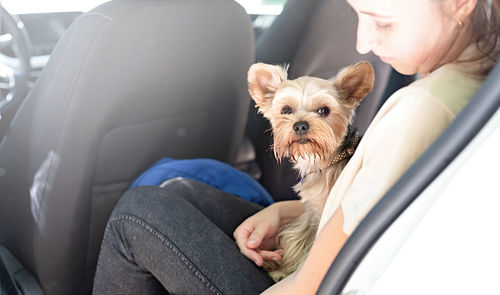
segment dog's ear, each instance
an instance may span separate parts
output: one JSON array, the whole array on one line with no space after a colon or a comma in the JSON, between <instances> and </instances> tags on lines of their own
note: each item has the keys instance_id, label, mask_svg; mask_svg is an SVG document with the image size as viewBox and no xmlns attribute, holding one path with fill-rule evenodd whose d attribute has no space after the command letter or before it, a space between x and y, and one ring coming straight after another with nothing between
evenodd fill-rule
<instances>
[{"instance_id":1,"label":"dog's ear","mask_svg":"<svg viewBox=\"0 0 500 295\"><path fill-rule=\"evenodd\" d=\"M256 63L251 66L248 72L249 93L256 103L256 105L263 114L271 107L273 98L281 83L287 79L287 72L285 67L260 63Z\"/></svg>"},{"instance_id":2,"label":"dog's ear","mask_svg":"<svg viewBox=\"0 0 500 295\"><path fill-rule=\"evenodd\" d=\"M342 99L347 102L355 106L372 90L374 83L374 70L372 66L369 62L359 62L359 63L349 66L340 71L333 81L334 86L341 90L343 95Z\"/></svg>"}]
</instances>

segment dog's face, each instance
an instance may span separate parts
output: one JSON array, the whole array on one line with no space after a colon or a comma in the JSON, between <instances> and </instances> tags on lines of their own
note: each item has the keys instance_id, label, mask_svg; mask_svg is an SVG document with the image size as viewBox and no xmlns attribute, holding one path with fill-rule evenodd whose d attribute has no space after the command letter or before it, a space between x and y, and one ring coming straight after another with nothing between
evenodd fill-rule
<instances>
[{"instance_id":1,"label":"dog's face","mask_svg":"<svg viewBox=\"0 0 500 295\"><path fill-rule=\"evenodd\" d=\"M372 88L374 81L374 73L371 65L365 61L343 69L332 81L309 77L302 77L295 80L287 80L287 71L283 67L259 63L252 65L248 73L249 91L261 113L271 122L274 139L273 148L275 156L279 161L286 156L296 162L301 159L317 161L328 161L342 141L345 135L355 108Z\"/></svg>"}]
</instances>

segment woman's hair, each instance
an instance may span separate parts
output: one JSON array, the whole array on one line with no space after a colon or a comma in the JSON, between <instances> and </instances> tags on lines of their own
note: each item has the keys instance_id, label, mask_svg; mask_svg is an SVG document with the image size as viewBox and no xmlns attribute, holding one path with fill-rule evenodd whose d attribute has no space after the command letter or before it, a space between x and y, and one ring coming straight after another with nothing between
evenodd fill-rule
<instances>
[{"instance_id":1,"label":"woman's hair","mask_svg":"<svg viewBox=\"0 0 500 295\"><path fill-rule=\"evenodd\" d=\"M472 41L477 45L477 54L464 61L477 61L482 62L484 66L480 67L474 74L482 76L486 76L493 67L500 56L500 0L477 0L476 6L470 17L470 29Z\"/></svg>"}]
</instances>

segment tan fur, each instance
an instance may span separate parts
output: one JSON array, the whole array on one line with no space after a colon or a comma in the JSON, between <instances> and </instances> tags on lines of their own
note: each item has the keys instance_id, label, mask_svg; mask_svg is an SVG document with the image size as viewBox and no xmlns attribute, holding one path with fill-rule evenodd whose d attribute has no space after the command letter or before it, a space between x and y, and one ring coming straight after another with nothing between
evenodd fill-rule
<instances>
[{"instance_id":1,"label":"tan fur","mask_svg":"<svg viewBox=\"0 0 500 295\"><path fill-rule=\"evenodd\" d=\"M259 63L252 65L248 73L249 91L261 113L270 121L273 128L273 150L278 161L287 158L292 161L302 180L293 187L304 203L304 211L299 217L282 228L277 239L277 249L283 249L282 260L278 262L265 262L264 267L275 281L281 280L298 269L305 259L314 241L321 214L329 193L343 168L347 164L347 159L331 166L330 162L339 152L339 148L345 136L355 108L373 87L374 75L372 66L365 61L343 69L332 81L311 77L303 77L293 80L287 80L286 68ZM307 122L308 128L306 134L300 134L293 129L296 122ZM329 112L328 116L320 116L318 109L328 107ZM291 113L283 113L284 107Z\"/></svg>"}]
</instances>

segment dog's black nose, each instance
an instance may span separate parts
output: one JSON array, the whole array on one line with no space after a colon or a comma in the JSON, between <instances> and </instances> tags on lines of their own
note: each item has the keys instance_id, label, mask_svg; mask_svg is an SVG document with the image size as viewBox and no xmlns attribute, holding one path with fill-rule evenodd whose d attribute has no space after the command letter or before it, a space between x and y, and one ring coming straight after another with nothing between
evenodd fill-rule
<instances>
[{"instance_id":1,"label":"dog's black nose","mask_svg":"<svg viewBox=\"0 0 500 295\"><path fill-rule=\"evenodd\" d=\"M300 122L296 122L293 126L294 131L299 135L303 135L306 134L309 128L309 124L305 121L298 121Z\"/></svg>"}]
</instances>

